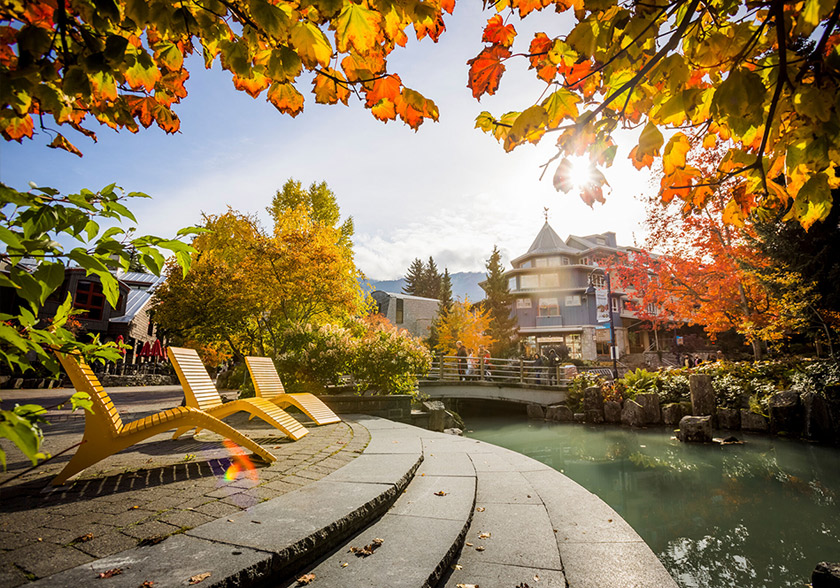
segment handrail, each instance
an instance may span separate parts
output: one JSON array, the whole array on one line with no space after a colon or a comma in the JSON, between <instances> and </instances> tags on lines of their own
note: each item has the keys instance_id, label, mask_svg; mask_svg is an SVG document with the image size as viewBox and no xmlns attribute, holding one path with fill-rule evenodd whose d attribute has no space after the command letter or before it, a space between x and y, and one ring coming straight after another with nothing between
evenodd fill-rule
<instances>
[{"instance_id":1,"label":"handrail","mask_svg":"<svg viewBox=\"0 0 840 588\"><path fill-rule=\"evenodd\" d=\"M425 382L453 382L457 381L470 382L503 383L549 387L564 388L569 385L570 379L566 377L565 365L550 366L546 365L535 365L535 361L522 358L494 358L454 356L448 355L434 358L430 370L425 374L418 374L418 380Z\"/></svg>"}]
</instances>

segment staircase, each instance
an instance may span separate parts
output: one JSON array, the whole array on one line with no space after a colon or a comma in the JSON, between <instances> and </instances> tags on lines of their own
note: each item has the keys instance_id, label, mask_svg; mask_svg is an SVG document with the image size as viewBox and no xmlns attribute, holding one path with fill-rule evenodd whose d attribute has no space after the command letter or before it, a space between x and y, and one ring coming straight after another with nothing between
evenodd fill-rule
<instances>
[{"instance_id":1,"label":"staircase","mask_svg":"<svg viewBox=\"0 0 840 588\"><path fill-rule=\"evenodd\" d=\"M354 416L350 426L368 428L372 439L362 455L324 478L230 516L197 527L152 546L131 549L35 582L37 586L87 585L98 574L118 567L123 572L113 580L102 580L102 586L139 586L153 580L155 588L184 585L184 579L209 572L200 586L311 586L317 588L423 588L479 585L484 588L520 586L574 588L623 588L627 587L676 588L676 584L646 544L608 505L563 475L528 457L479 441L428 431L374 417Z\"/></svg>"}]
</instances>

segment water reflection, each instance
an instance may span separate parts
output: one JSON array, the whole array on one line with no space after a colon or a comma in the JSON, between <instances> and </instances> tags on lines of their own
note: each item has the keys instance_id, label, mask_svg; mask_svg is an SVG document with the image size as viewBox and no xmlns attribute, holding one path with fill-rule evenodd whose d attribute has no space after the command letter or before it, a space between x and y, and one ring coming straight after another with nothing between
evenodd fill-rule
<instances>
[{"instance_id":1,"label":"water reflection","mask_svg":"<svg viewBox=\"0 0 840 588\"><path fill-rule=\"evenodd\" d=\"M840 450L790 441L746 435L747 445L681 445L664 429L640 431L618 428L597 428L580 425L547 423L503 418L467 416L469 436L509 448L532 457L560 471L598 495L619 512L651 546L681 586L695 588L765 588L802 587L808 583L811 571L820 560L836 561L840 555L840 506L837 493L840 486Z\"/></svg>"}]
</instances>

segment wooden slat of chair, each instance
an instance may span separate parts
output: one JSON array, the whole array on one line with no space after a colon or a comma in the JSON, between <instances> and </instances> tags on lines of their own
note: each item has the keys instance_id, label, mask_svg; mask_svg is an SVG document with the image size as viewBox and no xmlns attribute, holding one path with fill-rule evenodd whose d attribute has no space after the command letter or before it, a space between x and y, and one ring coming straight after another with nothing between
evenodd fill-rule
<instances>
[{"instance_id":1,"label":"wooden slat of chair","mask_svg":"<svg viewBox=\"0 0 840 588\"><path fill-rule=\"evenodd\" d=\"M303 412L318 425L331 424L342 421L331 409L313 394L303 393L287 394L271 358L264 357L248 356L246 362L254 384L257 396L265 398L282 408L294 406Z\"/></svg>"}]
</instances>

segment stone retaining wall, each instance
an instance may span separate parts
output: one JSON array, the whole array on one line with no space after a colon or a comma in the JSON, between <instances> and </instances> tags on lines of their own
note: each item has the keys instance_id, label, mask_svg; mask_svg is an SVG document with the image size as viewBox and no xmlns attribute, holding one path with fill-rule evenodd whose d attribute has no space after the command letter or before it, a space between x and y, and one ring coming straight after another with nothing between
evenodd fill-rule
<instances>
[{"instance_id":1,"label":"stone retaining wall","mask_svg":"<svg viewBox=\"0 0 840 588\"><path fill-rule=\"evenodd\" d=\"M347 394L348 395L319 395L320 399L332 410L338 414L364 414L386 418L390 420L406 423L411 423L411 407L412 395L359 396Z\"/></svg>"}]
</instances>

